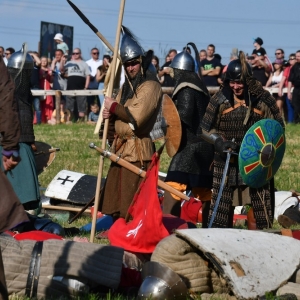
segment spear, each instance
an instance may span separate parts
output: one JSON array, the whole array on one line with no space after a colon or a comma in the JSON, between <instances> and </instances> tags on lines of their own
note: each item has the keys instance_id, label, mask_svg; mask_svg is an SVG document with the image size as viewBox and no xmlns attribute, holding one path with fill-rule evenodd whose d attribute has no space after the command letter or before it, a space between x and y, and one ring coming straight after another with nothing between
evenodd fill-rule
<instances>
[{"instance_id":1,"label":"spear","mask_svg":"<svg viewBox=\"0 0 300 300\"><path fill-rule=\"evenodd\" d=\"M69 0L66 1L69 3L69 4L79 16L92 30L109 49L115 54L114 49L110 43L108 41L99 31L87 18L76 5ZM121 61L121 59L118 53L118 57ZM117 50L118 52L118 49Z\"/></svg>"},{"instance_id":2,"label":"spear","mask_svg":"<svg viewBox=\"0 0 300 300\"><path fill-rule=\"evenodd\" d=\"M92 218L92 225L91 229L90 242L94 242L97 215L100 199L100 189L103 170L104 161L104 157L100 156L99 166L98 173L97 181L95 198L94 211ZM117 57L118 53L122 22L123 18L125 4L125 0L121 0L120 5L119 16L116 35L115 43L115 47L113 51L112 70L116 70L117 61ZM102 142L102 148L104 149L106 145L107 134L108 128L108 124L109 120L105 118L104 126ZM115 72L113 71L109 82L107 94L108 97L112 97L113 88L115 75Z\"/></svg>"}]
</instances>

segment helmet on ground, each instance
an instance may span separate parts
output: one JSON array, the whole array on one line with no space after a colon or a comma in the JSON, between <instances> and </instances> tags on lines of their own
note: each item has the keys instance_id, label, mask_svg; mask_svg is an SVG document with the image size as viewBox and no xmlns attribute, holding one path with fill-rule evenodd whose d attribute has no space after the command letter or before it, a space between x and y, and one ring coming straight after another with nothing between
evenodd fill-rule
<instances>
[{"instance_id":1,"label":"helmet on ground","mask_svg":"<svg viewBox=\"0 0 300 300\"><path fill-rule=\"evenodd\" d=\"M188 290L186 285L177 273L176 273L170 268L160 263L151 261L146 263L143 267L142 272L143 282L139 290L138 294L137 299L187 299Z\"/></svg>"},{"instance_id":2,"label":"helmet on ground","mask_svg":"<svg viewBox=\"0 0 300 300\"><path fill-rule=\"evenodd\" d=\"M175 56L170 65L171 68L183 70L195 72L195 63L194 59L188 52L184 50Z\"/></svg>"},{"instance_id":3,"label":"helmet on ground","mask_svg":"<svg viewBox=\"0 0 300 300\"><path fill-rule=\"evenodd\" d=\"M123 64L128 61L141 56L145 56L145 53L143 49L139 44L137 41L136 37L131 33L129 29L124 26L122 26L123 37L122 37L120 49L120 53L121 59Z\"/></svg>"}]
</instances>

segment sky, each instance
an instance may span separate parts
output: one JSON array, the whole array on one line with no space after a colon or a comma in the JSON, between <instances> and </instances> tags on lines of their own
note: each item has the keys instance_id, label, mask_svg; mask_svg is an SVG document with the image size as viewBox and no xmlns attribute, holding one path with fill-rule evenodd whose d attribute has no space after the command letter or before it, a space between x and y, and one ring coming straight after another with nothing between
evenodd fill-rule
<instances>
[{"instance_id":1,"label":"sky","mask_svg":"<svg viewBox=\"0 0 300 300\"><path fill-rule=\"evenodd\" d=\"M266 50L270 59L274 60L274 53L277 48L284 48L286 59L289 54L300 49L299 35L297 33L300 23L299 15L300 7L300 0L254 0L250 1L238 0L149 0L126 0L123 22L138 38L140 43L145 50L152 49L160 59L160 66L164 63L164 58L169 49L173 48L180 50L189 42L194 42L199 50L206 49L207 45L213 43L216 47L216 53L221 55L223 64L228 63L232 48L236 48L250 54L253 49L253 39L260 36L264 42L263 46ZM74 34L73 47L81 47L84 59L90 59L90 51L94 46L100 49L101 55L105 54L106 50L99 38L79 17L70 6L66 0L0 0L0 45L5 48L12 47L19 51L23 42L27 42L29 50L37 50L40 37L41 21L66 25L74 27ZM74 4L83 12L90 21L113 46L115 41L120 5L120 0L73 0Z\"/></svg>"}]
</instances>

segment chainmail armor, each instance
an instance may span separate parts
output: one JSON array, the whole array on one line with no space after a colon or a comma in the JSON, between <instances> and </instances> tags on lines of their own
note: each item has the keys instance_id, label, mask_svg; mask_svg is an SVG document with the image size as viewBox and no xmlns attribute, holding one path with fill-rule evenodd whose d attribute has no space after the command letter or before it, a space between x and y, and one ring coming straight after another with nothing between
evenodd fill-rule
<instances>
[{"instance_id":1,"label":"chainmail armor","mask_svg":"<svg viewBox=\"0 0 300 300\"><path fill-rule=\"evenodd\" d=\"M211 187L212 172L210 170L210 166L213 160L213 146L199 137L203 133L200 125L210 97L203 92L190 87L189 85L183 85L184 87L176 91L177 86L183 83L191 83L195 85L199 88L202 86L199 78L196 73L193 72L183 71L175 69L176 84L175 87L176 94L173 94L173 99L178 111L180 117L182 128L182 134L181 143L178 151L171 161L166 181L173 181L172 176L172 172L182 172L202 176L201 183L198 187ZM185 183L180 181L174 181L178 182Z\"/></svg>"},{"instance_id":2,"label":"chainmail armor","mask_svg":"<svg viewBox=\"0 0 300 300\"><path fill-rule=\"evenodd\" d=\"M222 90L217 93L212 98L202 123L202 127L208 131L214 128L225 140L230 140L235 139L235 143L240 146L245 134L251 126L260 120L265 118L272 117L283 126L283 121L280 115L275 99L266 91L262 88L261 84L249 77L247 80L248 85L248 89L251 94L251 107L261 111L263 116L251 110L248 121L244 125L244 121L248 111L248 107L241 106L227 113L221 114L225 110L232 107L234 103L234 99L225 99ZM216 216L214 220L213 227L227 227L229 210L232 205L234 189L240 186L245 185L240 176L238 166L237 158L233 155L235 163L229 165L228 175L228 179L224 187ZM269 184L259 189L249 188L249 194L253 207L258 229L269 228L273 220L271 205L271 196L269 190ZM209 220L212 214L219 190L223 174L226 159L215 152L214 169L213 192Z\"/></svg>"},{"instance_id":3,"label":"chainmail armor","mask_svg":"<svg viewBox=\"0 0 300 300\"><path fill-rule=\"evenodd\" d=\"M21 129L21 134L19 142L26 143L33 143L35 140L33 128L33 115L31 94L30 87L30 82L31 74L32 70L24 69L20 72L20 69L11 68L7 68L12 77L15 83L15 87L14 96L18 105L20 119Z\"/></svg>"}]
</instances>

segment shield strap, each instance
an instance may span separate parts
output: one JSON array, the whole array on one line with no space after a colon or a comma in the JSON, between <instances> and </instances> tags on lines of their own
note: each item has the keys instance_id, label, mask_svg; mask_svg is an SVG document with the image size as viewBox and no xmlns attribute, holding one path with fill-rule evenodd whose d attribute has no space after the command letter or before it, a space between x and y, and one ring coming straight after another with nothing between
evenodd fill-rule
<instances>
[{"instance_id":1,"label":"shield strap","mask_svg":"<svg viewBox=\"0 0 300 300\"><path fill-rule=\"evenodd\" d=\"M35 243L31 256L30 266L29 267L29 271L27 279L25 295L26 297L33 298L37 296L37 291L39 279L40 272L41 254L42 256L43 242L41 241Z\"/></svg>"}]
</instances>

